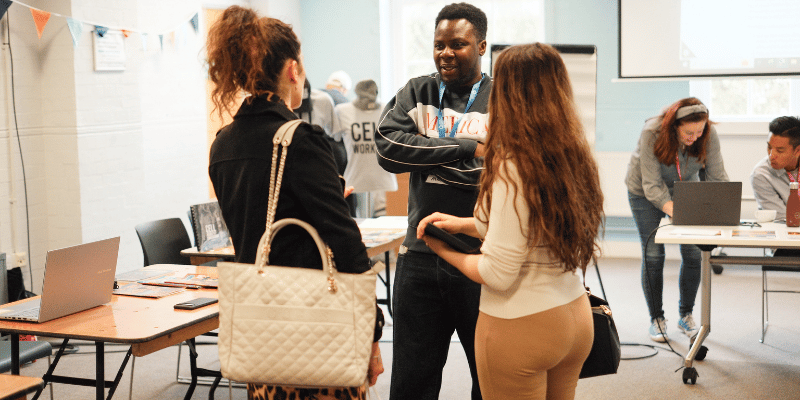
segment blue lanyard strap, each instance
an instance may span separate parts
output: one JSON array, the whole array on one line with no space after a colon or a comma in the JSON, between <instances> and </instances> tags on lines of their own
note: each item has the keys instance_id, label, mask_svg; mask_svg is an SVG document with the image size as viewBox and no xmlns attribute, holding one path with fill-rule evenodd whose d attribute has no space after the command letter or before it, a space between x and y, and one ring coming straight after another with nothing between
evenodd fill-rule
<instances>
[{"instance_id":1,"label":"blue lanyard strap","mask_svg":"<svg viewBox=\"0 0 800 400\"><path fill-rule=\"evenodd\" d=\"M451 130L449 137L454 137L457 131L457 129L464 115L468 111L475 99L479 90L484 75L481 73L481 79L473 85L464 113L455 121ZM440 82L439 89L439 104L437 124L438 133L440 138L447 137L444 125L443 109L442 105L443 97L445 90L445 86L444 82Z\"/></svg>"}]
</instances>

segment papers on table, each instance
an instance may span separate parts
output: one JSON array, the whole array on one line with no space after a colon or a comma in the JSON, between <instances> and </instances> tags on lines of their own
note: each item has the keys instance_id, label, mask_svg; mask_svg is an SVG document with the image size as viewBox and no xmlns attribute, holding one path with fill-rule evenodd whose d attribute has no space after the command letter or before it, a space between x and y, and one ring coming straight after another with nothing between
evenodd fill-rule
<instances>
[{"instance_id":1,"label":"papers on table","mask_svg":"<svg viewBox=\"0 0 800 400\"><path fill-rule=\"evenodd\" d=\"M763 238L776 238L776 231L760 230L732 230L732 237L742 237Z\"/></svg>"},{"instance_id":2,"label":"papers on table","mask_svg":"<svg viewBox=\"0 0 800 400\"><path fill-rule=\"evenodd\" d=\"M406 229L399 229L361 229L362 241L366 247L374 247L391 241L406 235Z\"/></svg>"},{"instance_id":3,"label":"papers on table","mask_svg":"<svg viewBox=\"0 0 800 400\"><path fill-rule=\"evenodd\" d=\"M720 236L722 232L718 229L714 229L692 228L674 228L670 233L671 236Z\"/></svg>"},{"instance_id":4,"label":"papers on table","mask_svg":"<svg viewBox=\"0 0 800 400\"><path fill-rule=\"evenodd\" d=\"M131 283L125 284L112 292L116 295L123 295L139 297L159 298L178 293L183 292L185 288L173 287L157 286L145 285L137 283Z\"/></svg>"},{"instance_id":5,"label":"papers on table","mask_svg":"<svg viewBox=\"0 0 800 400\"><path fill-rule=\"evenodd\" d=\"M393 229L408 229L408 216L380 216L382 217L365 219L359 222L359 227L363 229L364 228Z\"/></svg>"},{"instance_id":6,"label":"papers on table","mask_svg":"<svg viewBox=\"0 0 800 400\"><path fill-rule=\"evenodd\" d=\"M117 274L115 278L118 281L129 281L133 282L165 275L171 274L173 271L154 268L143 267L138 269Z\"/></svg>"}]
</instances>

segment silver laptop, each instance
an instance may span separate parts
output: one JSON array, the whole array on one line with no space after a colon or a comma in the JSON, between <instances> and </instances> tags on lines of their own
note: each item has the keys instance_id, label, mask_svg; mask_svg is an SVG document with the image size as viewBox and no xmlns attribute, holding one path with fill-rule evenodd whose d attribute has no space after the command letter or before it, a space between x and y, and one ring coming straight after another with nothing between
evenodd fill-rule
<instances>
[{"instance_id":1,"label":"silver laptop","mask_svg":"<svg viewBox=\"0 0 800 400\"><path fill-rule=\"evenodd\" d=\"M41 295L39 299L23 302L19 301L0 306L0 319L36 322L44 322L89 309L109 302L112 295L120 238L116 237L95 242L49 251L46 258L45 271Z\"/></svg>"},{"instance_id":2,"label":"silver laptop","mask_svg":"<svg viewBox=\"0 0 800 400\"><path fill-rule=\"evenodd\" d=\"M673 216L672 221L673 225L735 226L740 224L742 186L742 182L722 182L688 181L686 182L675 182L673 196Z\"/></svg>"}]
</instances>

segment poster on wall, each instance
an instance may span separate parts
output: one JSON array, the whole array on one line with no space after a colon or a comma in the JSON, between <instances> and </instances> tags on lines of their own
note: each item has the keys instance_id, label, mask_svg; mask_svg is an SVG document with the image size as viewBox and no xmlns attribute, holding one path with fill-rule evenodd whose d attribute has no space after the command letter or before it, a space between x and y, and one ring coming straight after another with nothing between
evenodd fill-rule
<instances>
[{"instance_id":1,"label":"poster on wall","mask_svg":"<svg viewBox=\"0 0 800 400\"><path fill-rule=\"evenodd\" d=\"M94 71L121 71L125 70L125 57L123 37L122 32L114 32L108 31L102 37L96 34L92 35L94 48Z\"/></svg>"}]
</instances>

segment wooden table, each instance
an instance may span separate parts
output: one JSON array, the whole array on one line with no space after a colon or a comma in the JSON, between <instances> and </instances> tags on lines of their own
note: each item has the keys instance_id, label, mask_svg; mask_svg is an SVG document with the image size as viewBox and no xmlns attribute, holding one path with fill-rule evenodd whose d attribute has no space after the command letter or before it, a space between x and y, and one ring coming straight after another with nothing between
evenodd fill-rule
<instances>
[{"instance_id":1,"label":"wooden table","mask_svg":"<svg viewBox=\"0 0 800 400\"><path fill-rule=\"evenodd\" d=\"M25 395L44 388L45 384L42 378L14 375L0 374L0 400L25 399Z\"/></svg>"},{"instance_id":2,"label":"wooden table","mask_svg":"<svg viewBox=\"0 0 800 400\"><path fill-rule=\"evenodd\" d=\"M53 362L43 378L45 382L52 382L96 387L96 399L104 399L104 388L109 388L108 399L112 397L131 355L141 357L184 341L192 341L196 336L218 328L219 322L218 305L213 305L190 311L173 309L174 304L200 297L217 297L217 291L212 289L191 290L157 299L113 295L111 302L85 311L42 323L33 323L13 321L0 321L0 332L11 334L12 375L19 375L19 335L38 335L65 339L58 351ZM96 380L52 375L70 339L94 341L96 346ZM104 343L121 343L131 345L114 380L106 381L104 375ZM216 269L208 267L158 265L159 269L172 268L179 274L192 272L217 277ZM42 393L40 388L34 399ZM191 385L189 394L195 389Z\"/></svg>"},{"instance_id":3,"label":"wooden table","mask_svg":"<svg viewBox=\"0 0 800 400\"><path fill-rule=\"evenodd\" d=\"M661 226L655 237L655 243L672 244L693 244L698 246L702 252L701 273L701 326L684 361L683 382L695 384L699 375L693 365L693 359L703 360L708 349L701 345L710 332L711 326L710 321L712 264L765 265L800 265L800 257L765 257L711 256L711 251L718 246L756 248L800 248L800 228L787 228L784 224L772 223L761 223L758 227L748 226L673 226L667 217L661 221Z\"/></svg>"},{"instance_id":4,"label":"wooden table","mask_svg":"<svg viewBox=\"0 0 800 400\"><path fill-rule=\"evenodd\" d=\"M385 255L385 265L384 276L377 275L386 288L386 299L378 299L378 304L385 304L390 315L392 315L391 296L390 257L390 251L401 246L406 236L407 226L400 227L398 221L403 220L407 221L407 217L378 217L380 218L357 219L362 235L362 239L367 249L367 255L371 258L381 254ZM196 265L219 259L230 261L234 259L235 255L231 247L203 252L198 251L196 247L181 250L182 255L189 257L191 264Z\"/></svg>"}]
</instances>

